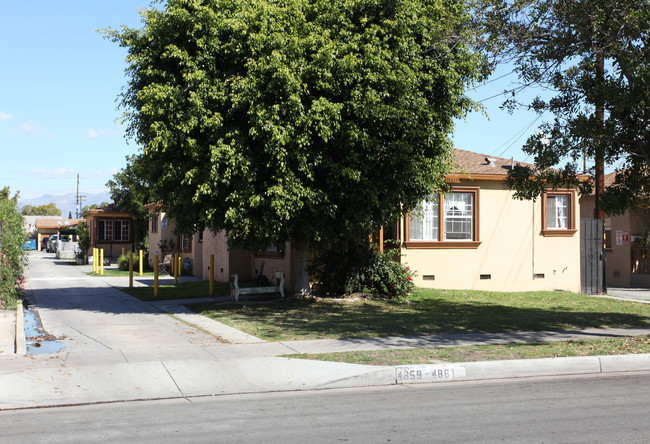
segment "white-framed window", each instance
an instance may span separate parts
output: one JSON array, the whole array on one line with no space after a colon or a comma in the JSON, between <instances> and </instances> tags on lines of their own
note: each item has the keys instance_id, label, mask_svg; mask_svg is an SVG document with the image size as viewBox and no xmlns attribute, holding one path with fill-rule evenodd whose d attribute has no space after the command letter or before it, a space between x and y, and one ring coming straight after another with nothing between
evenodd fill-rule
<instances>
[{"instance_id":1,"label":"white-framed window","mask_svg":"<svg viewBox=\"0 0 650 444\"><path fill-rule=\"evenodd\" d=\"M479 189L475 187L453 187L449 193L433 195L427 199L406 218L406 233L405 244L406 248L477 248L479 244L478 217L478 201Z\"/></svg>"},{"instance_id":2,"label":"white-framed window","mask_svg":"<svg viewBox=\"0 0 650 444\"><path fill-rule=\"evenodd\" d=\"M439 198L437 194L422 202L420 206L413 212L410 218L410 240L433 241L439 241Z\"/></svg>"},{"instance_id":3,"label":"white-framed window","mask_svg":"<svg viewBox=\"0 0 650 444\"><path fill-rule=\"evenodd\" d=\"M542 235L551 237L564 236L572 236L577 232L576 225L576 190L549 190L542 194Z\"/></svg>"},{"instance_id":4,"label":"white-framed window","mask_svg":"<svg viewBox=\"0 0 650 444\"><path fill-rule=\"evenodd\" d=\"M473 240L473 193L461 192L463 193L449 193L444 196L444 209L443 213L444 221L444 240Z\"/></svg>"},{"instance_id":5,"label":"white-framed window","mask_svg":"<svg viewBox=\"0 0 650 444\"><path fill-rule=\"evenodd\" d=\"M547 229L567 229L569 220L569 195L549 195L546 200L546 223Z\"/></svg>"}]
</instances>

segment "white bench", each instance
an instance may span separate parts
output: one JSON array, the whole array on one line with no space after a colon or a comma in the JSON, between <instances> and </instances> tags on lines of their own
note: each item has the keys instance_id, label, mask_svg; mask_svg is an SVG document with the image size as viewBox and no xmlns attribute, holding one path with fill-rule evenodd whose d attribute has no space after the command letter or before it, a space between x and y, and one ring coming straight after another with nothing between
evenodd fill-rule
<instances>
[{"instance_id":1,"label":"white bench","mask_svg":"<svg viewBox=\"0 0 650 444\"><path fill-rule=\"evenodd\" d=\"M240 295L255 294L265 294L280 293L282 299L284 299L284 287L285 279L284 272L275 272L272 281L275 281L275 285L269 286L240 288L238 281L239 279L237 274L230 275L230 281L231 297L238 303Z\"/></svg>"}]
</instances>

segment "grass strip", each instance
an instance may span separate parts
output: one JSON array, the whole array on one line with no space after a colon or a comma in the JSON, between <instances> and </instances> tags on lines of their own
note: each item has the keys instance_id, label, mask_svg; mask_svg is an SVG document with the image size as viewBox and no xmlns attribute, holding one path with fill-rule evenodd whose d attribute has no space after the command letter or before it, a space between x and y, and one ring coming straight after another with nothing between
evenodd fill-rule
<instances>
[{"instance_id":1,"label":"grass strip","mask_svg":"<svg viewBox=\"0 0 650 444\"><path fill-rule=\"evenodd\" d=\"M91 276L117 277L129 277L129 271L127 271L116 269L105 269L102 276L100 273L90 272L86 273ZM154 277L154 271L143 271L143 277ZM134 278L141 277L138 270L134 270L133 274Z\"/></svg>"},{"instance_id":2,"label":"grass strip","mask_svg":"<svg viewBox=\"0 0 650 444\"><path fill-rule=\"evenodd\" d=\"M559 357L569 357L650 353L650 336L581 340L573 340L537 343L518 343L499 345L424 348L420 349L404 349L344 352L316 354L293 354L284 356L293 358L358 364L388 366L484 361L499 360L528 359Z\"/></svg>"},{"instance_id":3,"label":"grass strip","mask_svg":"<svg viewBox=\"0 0 650 444\"><path fill-rule=\"evenodd\" d=\"M196 304L187 306L196 312L268 341L355 338L463 333L481 333L531 331L556 331L589 328L626 327L650 327L650 304L595 297L567 292L518 292L514 293L448 290L417 289L410 298L387 300L302 298L255 305L245 299L241 304Z\"/></svg>"}]
</instances>

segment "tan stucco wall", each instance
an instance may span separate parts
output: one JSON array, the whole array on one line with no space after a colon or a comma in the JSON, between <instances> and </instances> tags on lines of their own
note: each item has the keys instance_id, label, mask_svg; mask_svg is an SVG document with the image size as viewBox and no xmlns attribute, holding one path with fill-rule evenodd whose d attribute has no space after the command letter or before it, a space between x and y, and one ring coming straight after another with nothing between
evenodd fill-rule
<instances>
[{"instance_id":1,"label":"tan stucco wall","mask_svg":"<svg viewBox=\"0 0 650 444\"><path fill-rule=\"evenodd\" d=\"M165 212L156 213L150 212L150 218L148 222L149 226L149 254L148 259L149 265L153 268L155 260L155 255L159 256L161 263L164 259L159 246L162 240L166 240L169 246L169 241L173 241L174 245L174 251L167 251L167 254L173 254L173 252L177 251L178 245L177 246L178 241L177 237L174 233L174 226L173 221L166 217ZM157 219L158 225L158 232L151 232L151 218ZM163 219L167 219L166 224L168 225L163 228Z\"/></svg>"},{"instance_id":2,"label":"tan stucco wall","mask_svg":"<svg viewBox=\"0 0 650 444\"><path fill-rule=\"evenodd\" d=\"M404 248L402 261L416 271L415 284L420 287L448 289L470 289L500 291L566 290L580 292L580 244L579 231L569 237L544 237L541 233L542 224L541 199L535 202L514 200L511 192L503 189L500 181L463 181L460 185L479 186L479 238L481 242L477 249L416 249ZM579 205L574 201L575 223L579 229ZM434 275L436 280L423 280L423 275ZM480 280L480 275L491 275L491 279ZM534 274L543 274L545 278L534 278ZM404 223L400 228L404 240Z\"/></svg>"},{"instance_id":3,"label":"tan stucco wall","mask_svg":"<svg viewBox=\"0 0 650 444\"><path fill-rule=\"evenodd\" d=\"M199 269L194 274L198 276L202 276L202 279L207 280L211 277L209 269L210 263L210 255L214 255L214 279L219 282L224 282L228 281L230 270L230 265L228 257L229 253L227 247L227 240L224 231L215 234L208 230L204 230L201 256L201 273L197 274Z\"/></svg>"}]
</instances>

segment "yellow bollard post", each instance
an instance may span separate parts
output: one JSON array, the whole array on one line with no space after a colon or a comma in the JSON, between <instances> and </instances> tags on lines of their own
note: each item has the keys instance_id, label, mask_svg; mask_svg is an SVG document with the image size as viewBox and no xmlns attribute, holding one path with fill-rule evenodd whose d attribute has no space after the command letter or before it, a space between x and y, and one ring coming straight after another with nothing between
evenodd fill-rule
<instances>
[{"instance_id":1,"label":"yellow bollard post","mask_svg":"<svg viewBox=\"0 0 650 444\"><path fill-rule=\"evenodd\" d=\"M92 262L93 268L92 267L93 273L96 273L96 259L95 248L92 248L92 256L93 264Z\"/></svg>"},{"instance_id":2,"label":"yellow bollard post","mask_svg":"<svg viewBox=\"0 0 650 444\"><path fill-rule=\"evenodd\" d=\"M175 254L173 258L174 268L174 284L176 285L178 282L179 271L178 268L178 254Z\"/></svg>"},{"instance_id":3,"label":"yellow bollard post","mask_svg":"<svg viewBox=\"0 0 650 444\"><path fill-rule=\"evenodd\" d=\"M131 252L129 252L129 288L132 288L133 286L133 253Z\"/></svg>"},{"instance_id":4,"label":"yellow bollard post","mask_svg":"<svg viewBox=\"0 0 650 444\"><path fill-rule=\"evenodd\" d=\"M214 254L210 254L209 277L209 296L213 296L214 294Z\"/></svg>"},{"instance_id":5,"label":"yellow bollard post","mask_svg":"<svg viewBox=\"0 0 650 444\"><path fill-rule=\"evenodd\" d=\"M103 277L104 271L104 251L103 247L100 251L100 261L99 265L100 269L100 275L102 275Z\"/></svg>"},{"instance_id":6,"label":"yellow bollard post","mask_svg":"<svg viewBox=\"0 0 650 444\"><path fill-rule=\"evenodd\" d=\"M139 250L139 276L142 277L143 275L143 251L141 250Z\"/></svg>"},{"instance_id":7,"label":"yellow bollard post","mask_svg":"<svg viewBox=\"0 0 650 444\"><path fill-rule=\"evenodd\" d=\"M120 255L124 256L125 254L125 249L123 246L121 252L123 253Z\"/></svg>"},{"instance_id":8,"label":"yellow bollard post","mask_svg":"<svg viewBox=\"0 0 650 444\"><path fill-rule=\"evenodd\" d=\"M159 263L159 258L156 254L154 262L154 298L157 299L158 297L158 287L159 283L158 283Z\"/></svg>"},{"instance_id":9,"label":"yellow bollard post","mask_svg":"<svg viewBox=\"0 0 650 444\"><path fill-rule=\"evenodd\" d=\"M175 260L176 254L173 254L171 259L170 262L170 275L173 276L175 275Z\"/></svg>"}]
</instances>

